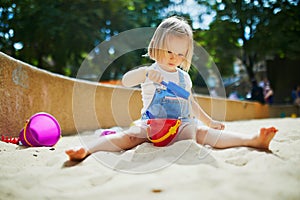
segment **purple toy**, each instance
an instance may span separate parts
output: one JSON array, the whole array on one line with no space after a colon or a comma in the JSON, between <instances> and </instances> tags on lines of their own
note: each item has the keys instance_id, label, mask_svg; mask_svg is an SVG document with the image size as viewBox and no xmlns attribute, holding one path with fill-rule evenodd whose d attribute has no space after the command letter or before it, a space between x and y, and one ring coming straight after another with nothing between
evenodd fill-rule
<instances>
[{"instance_id":1,"label":"purple toy","mask_svg":"<svg viewBox=\"0 0 300 200\"><path fill-rule=\"evenodd\" d=\"M115 134L117 132L111 129L107 129L102 131L100 136L104 136L112 134Z\"/></svg>"},{"instance_id":2,"label":"purple toy","mask_svg":"<svg viewBox=\"0 0 300 200\"><path fill-rule=\"evenodd\" d=\"M20 132L19 137L22 144L21 145L34 147L47 146L49 147L54 145L57 143L61 136L61 129L59 124L57 120L51 115L47 113L41 112L30 117L30 119L26 121L26 123L24 127Z\"/></svg>"}]
</instances>

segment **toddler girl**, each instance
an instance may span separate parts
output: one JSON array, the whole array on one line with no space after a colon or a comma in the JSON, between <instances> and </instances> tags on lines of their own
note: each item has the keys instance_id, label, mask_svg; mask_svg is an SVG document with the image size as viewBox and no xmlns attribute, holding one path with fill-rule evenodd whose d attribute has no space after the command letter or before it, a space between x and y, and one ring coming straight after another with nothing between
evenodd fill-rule
<instances>
[{"instance_id":1,"label":"toddler girl","mask_svg":"<svg viewBox=\"0 0 300 200\"><path fill-rule=\"evenodd\" d=\"M82 160L91 154L100 151L120 151L132 148L144 142L153 142L159 146L167 145L180 140L193 139L198 143L204 145L209 145L215 148L224 148L244 146L252 147L262 149L268 149L270 142L277 131L274 127L268 128L262 128L259 133L252 136L246 134L224 131L225 127L223 123L215 120L205 113L191 95L187 98L178 97L172 91L168 91L161 83L163 81L167 82L171 81L175 83L186 90L191 94L192 82L187 72L189 70L193 54L193 38L192 29L185 20L177 17L171 17L164 20L157 28L152 38L148 48L148 54L151 59L155 61L150 67L141 67L128 72L123 77L122 82L125 87L132 87L141 84L142 93L143 107L141 112L142 116L141 120L127 130L102 137L91 146L87 148L73 149L65 151L70 160ZM165 143L158 142L152 139L150 134L152 129L160 129L151 124L149 129L149 121L153 120L158 124L163 124L167 119L175 119L178 123L172 126L172 131L167 132L159 138L163 140L167 139L172 135L172 139ZM202 122L207 126L199 126L198 120Z\"/></svg>"}]
</instances>

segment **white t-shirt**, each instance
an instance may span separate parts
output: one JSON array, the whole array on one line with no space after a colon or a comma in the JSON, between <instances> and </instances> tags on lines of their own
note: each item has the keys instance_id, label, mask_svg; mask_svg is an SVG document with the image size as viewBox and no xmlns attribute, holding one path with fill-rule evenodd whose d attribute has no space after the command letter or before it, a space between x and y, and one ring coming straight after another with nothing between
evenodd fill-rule
<instances>
[{"instance_id":1,"label":"white t-shirt","mask_svg":"<svg viewBox=\"0 0 300 200\"><path fill-rule=\"evenodd\" d=\"M141 84L142 94L143 107L141 111L141 114L143 114L149 106L153 98L155 91L157 87L164 87L163 85L155 84L150 80L147 78L146 78L144 83ZM176 72L168 72L164 70L155 62L150 66L146 68L149 68L159 70L164 78L165 83L166 82L171 81L177 84L179 84L179 76L178 67ZM192 82L188 73L182 70L181 69L182 73L183 71L186 87L185 89L191 93L192 83Z\"/></svg>"}]
</instances>

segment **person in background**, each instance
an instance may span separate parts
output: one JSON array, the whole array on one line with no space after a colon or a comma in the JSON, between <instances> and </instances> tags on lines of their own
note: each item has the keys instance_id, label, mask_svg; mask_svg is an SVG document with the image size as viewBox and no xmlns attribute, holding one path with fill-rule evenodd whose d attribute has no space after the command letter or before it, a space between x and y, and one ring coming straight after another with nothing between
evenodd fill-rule
<instances>
[{"instance_id":1,"label":"person in background","mask_svg":"<svg viewBox=\"0 0 300 200\"><path fill-rule=\"evenodd\" d=\"M256 80L254 79L253 78L252 83L251 96L250 100L253 101L257 101L263 104L265 104L264 94L263 92L263 88L259 86Z\"/></svg>"},{"instance_id":2,"label":"person in background","mask_svg":"<svg viewBox=\"0 0 300 200\"><path fill-rule=\"evenodd\" d=\"M263 88L263 93L265 102L268 104L273 104L273 99L274 93L273 89L272 89L269 81L267 77L266 77L260 82L259 86Z\"/></svg>"},{"instance_id":3,"label":"person in background","mask_svg":"<svg viewBox=\"0 0 300 200\"><path fill-rule=\"evenodd\" d=\"M297 85L296 85L292 91L292 100L293 104L298 105L296 106L300 106L300 84L299 84Z\"/></svg>"}]
</instances>

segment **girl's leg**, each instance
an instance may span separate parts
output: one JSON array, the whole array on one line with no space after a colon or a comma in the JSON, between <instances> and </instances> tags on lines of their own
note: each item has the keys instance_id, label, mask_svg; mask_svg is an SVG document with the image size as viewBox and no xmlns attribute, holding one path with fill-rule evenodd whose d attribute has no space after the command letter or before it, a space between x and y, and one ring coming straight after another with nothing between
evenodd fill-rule
<instances>
[{"instance_id":1,"label":"girl's leg","mask_svg":"<svg viewBox=\"0 0 300 200\"><path fill-rule=\"evenodd\" d=\"M200 144L207 144L215 148L222 148L237 147L244 146L257 148L262 149L268 149L269 145L275 134L278 130L277 129L273 127L269 128L262 128L259 133L259 134L252 136L250 136L246 134L241 134L233 132L221 130L218 130L207 128L202 127L197 130L197 142Z\"/></svg>"},{"instance_id":2,"label":"girl's leg","mask_svg":"<svg viewBox=\"0 0 300 200\"><path fill-rule=\"evenodd\" d=\"M196 126L192 124L186 124L188 125L183 125L183 126L178 134L178 135L175 140L176 141L187 140L189 139L196 140L196 136L197 126Z\"/></svg>"},{"instance_id":3,"label":"girl's leg","mask_svg":"<svg viewBox=\"0 0 300 200\"><path fill-rule=\"evenodd\" d=\"M75 161L82 160L89 156L89 155L98 151L107 151L116 152L124 150L130 149L146 141L147 141L146 134L146 130L142 128L137 126L133 126L127 130L126 131L100 137L94 144L90 145L87 149L83 148L78 149L76 150L72 149L65 151L66 153L69 157L69 159Z\"/></svg>"}]
</instances>

